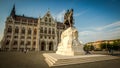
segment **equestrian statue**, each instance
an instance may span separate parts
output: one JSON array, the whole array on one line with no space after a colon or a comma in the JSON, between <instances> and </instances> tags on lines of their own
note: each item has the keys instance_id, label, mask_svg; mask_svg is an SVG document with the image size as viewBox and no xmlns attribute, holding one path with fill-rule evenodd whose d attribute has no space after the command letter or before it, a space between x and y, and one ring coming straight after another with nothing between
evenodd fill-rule
<instances>
[{"instance_id":1,"label":"equestrian statue","mask_svg":"<svg viewBox=\"0 0 120 68\"><path fill-rule=\"evenodd\" d=\"M74 22L72 21L74 21L73 16L73 9L69 9L71 10L67 10L67 11L64 15L64 20L63 25L64 23L66 29L67 26L72 27L73 27Z\"/></svg>"}]
</instances>

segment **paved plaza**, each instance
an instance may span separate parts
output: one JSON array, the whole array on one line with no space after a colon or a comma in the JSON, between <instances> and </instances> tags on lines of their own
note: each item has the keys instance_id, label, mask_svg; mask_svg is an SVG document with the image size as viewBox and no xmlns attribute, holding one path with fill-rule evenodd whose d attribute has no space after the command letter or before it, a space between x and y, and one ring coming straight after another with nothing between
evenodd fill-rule
<instances>
[{"instance_id":1,"label":"paved plaza","mask_svg":"<svg viewBox=\"0 0 120 68\"><path fill-rule=\"evenodd\" d=\"M42 54L47 52L29 52L25 53L21 52L0 52L0 68L49 68L49 67L45 61L44 62L44 58ZM118 59L111 60L101 61L86 63L79 64L67 65L63 66L51 67L52 68L118 68L120 67L119 63L120 65L120 58L120 54L117 54L113 55L119 57ZM101 53L99 52L94 52L97 53Z\"/></svg>"}]
</instances>

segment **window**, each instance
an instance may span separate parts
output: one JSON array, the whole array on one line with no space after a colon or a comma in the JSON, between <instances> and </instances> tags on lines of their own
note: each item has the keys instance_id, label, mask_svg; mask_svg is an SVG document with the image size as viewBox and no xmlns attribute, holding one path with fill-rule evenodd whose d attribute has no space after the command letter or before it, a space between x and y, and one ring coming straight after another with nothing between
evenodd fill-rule
<instances>
[{"instance_id":1,"label":"window","mask_svg":"<svg viewBox=\"0 0 120 68\"><path fill-rule=\"evenodd\" d=\"M37 23L39 21L35 20L34 19L34 23Z\"/></svg>"},{"instance_id":2,"label":"window","mask_svg":"<svg viewBox=\"0 0 120 68\"><path fill-rule=\"evenodd\" d=\"M40 38L43 38L41 35Z\"/></svg>"},{"instance_id":3,"label":"window","mask_svg":"<svg viewBox=\"0 0 120 68\"><path fill-rule=\"evenodd\" d=\"M25 34L25 28L22 28L22 34Z\"/></svg>"},{"instance_id":4,"label":"window","mask_svg":"<svg viewBox=\"0 0 120 68\"><path fill-rule=\"evenodd\" d=\"M43 27L41 27L40 30L41 33L43 33Z\"/></svg>"},{"instance_id":5,"label":"window","mask_svg":"<svg viewBox=\"0 0 120 68\"><path fill-rule=\"evenodd\" d=\"M34 35L38 34L37 33L37 30L35 28L34 30Z\"/></svg>"},{"instance_id":6,"label":"window","mask_svg":"<svg viewBox=\"0 0 120 68\"><path fill-rule=\"evenodd\" d=\"M13 45L17 45L19 43L15 40L13 44Z\"/></svg>"},{"instance_id":7,"label":"window","mask_svg":"<svg viewBox=\"0 0 120 68\"><path fill-rule=\"evenodd\" d=\"M19 34L17 33L19 33L19 28L17 26L15 29L15 33Z\"/></svg>"},{"instance_id":8,"label":"window","mask_svg":"<svg viewBox=\"0 0 120 68\"><path fill-rule=\"evenodd\" d=\"M7 31L8 33L12 33L12 28L13 27L9 26Z\"/></svg>"},{"instance_id":9,"label":"window","mask_svg":"<svg viewBox=\"0 0 120 68\"><path fill-rule=\"evenodd\" d=\"M18 17L14 18L17 20L15 21L20 21L20 18L16 18Z\"/></svg>"},{"instance_id":10,"label":"window","mask_svg":"<svg viewBox=\"0 0 120 68\"><path fill-rule=\"evenodd\" d=\"M45 30L44 33L47 33L47 28L45 26Z\"/></svg>"},{"instance_id":11,"label":"window","mask_svg":"<svg viewBox=\"0 0 120 68\"><path fill-rule=\"evenodd\" d=\"M55 37L52 38L55 39Z\"/></svg>"},{"instance_id":12,"label":"window","mask_svg":"<svg viewBox=\"0 0 120 68\"><path fill-rule=\"evenodd\" d=\"M11 38L11 35L7 35L7 38Z\"/></svg>"},{"instance_id":13,"label":"window","mask_svg":"<svg viewBox=\"0 0 120 68\"><path fill-rule=\"evenodd\" d=\"M34 40L33 45L36 45L36 42Z\"/></svg>"},{"instance_id":14,"label":"window","mask_svg":"<svg viewBox=\"0 0 120 68\"><path fill-rule=\"evenodd\" d=\"M29 41L28 40L27 45L30 45L32 43Z\"/></svg>"},{"instance_id":15,"label":"window","mask_svg":"<svg viewBox=\"0 0 120 68\"><path fill-rule=\"evenodd\" d=\"M51 39L50 35L49 38L50 39Z\"/></svg>"},{"instance_id":16,"label":"window","mask_svg":"<svg viewBox=\"0 0 120 68\"><path fill-rule=\"evenodd\" d=\"M18 36L14 36L14 38L18 38Z\"/></svg>"},{"instance_id":17,"label":"window","mask_svg":"<svg viewBox=\"0 0 120 68\"><path fill-rule=\"evenodd\" d=\"M22 42L19 44L24 45L24 41L20 41Z\"/></svg>"},{"instance_id":18,"label":"window","mask_svg":"<svg viewBox=\"0 0 120 68\"><path fill-rule=\"evenodd\" d=\"M49 34L51 34L51 28L49 28Z\"/></svg>"},{"instance_id":19,"label":"window","mask_svg":"<svg viewBox=\"0 0 120 68\"><path fill-rule=\"evenodd\" d=\"M6 43L6 45L9 45L10 41L11 40L7 40Z\"/></svg>"},{"instance_id":20,"label":"window","mask_svg":"<svg viewBox=\"0 0 120 68\"><path fill-rule=\"evenodd\" d=\"M47 38L45 35L45 40Z\"/></svg>"},{"instance_id":21,"label":"window","mask_svg":"<svg viewBox=\"0 0 120 68\"><path fill-rule=\"evenodd\" d=\"M15 22L16 24L20 24L20 22Z\"/></svg>"},{"instance_id":22,"label":"window","mask_svg":"<svg viewBox=\"0 0 120 68\"><path fill-rule=\"evenodd\" d=\"M27 19L22 19L22 22L27 22Z\"/></svg>"},{"instance_id":23,"label":"window","mask_svg":"<svg viewBox=\"0 0 120 68\"><path fill-rule=\"evenodd\" d=\"M55 30L53 28L52 30L52 34L55 34Z\"/></svg>"},{"instance_id":24,"label":"window","mask_svg":"<svg viewBox=\"0 0 120 68\"><path fill-rule=\"evenodd\" d=\"M36 37L32 38L35 39L36 39Z\"/></svg>"},{"instance_id":25,"label":"window","mask_svg":"<svg viewBox=\"0 0 120 68\"><path fill-rule=\"evenodd\" d=\"M24 39L26 37L22 36L21 35L21 39Z\"/></svg>"},{"instance_id":26,"label":"window","mask_svg":"<svg viewBox=\"0 0 120 68\"><path fill-rule=\"evenodd\" d=\"M33 21L34 20L30 19L29 18L28 23L32 23Z\"/></svg>"},{"instance_id":27,"label":"window","mask_svg":"<svg viewBox=\"0 0 120 68\"><path fill-rule=\"evenodd\" d=\"M51 18L49 18L49 22L51 22Z\"/></svg>"},{"instance_id":28,"label":"window","mask_svg":"<svg viewBox=\"0 0 120 68\"><path fill-rule=\"evenodd\" d=\"M31 29L29 27L28 31L28 34L31 34Z\"/></svg>"},{"instance_id":29,"label":"window","mask_svg":"<svg viewBox=\"0 0 120 68\"><path fill-rule=\"evenodd\" d=\"M31 39L31 37L27 37L27 39Z\"/></svg>"},{"instance_id":30,"label":"window","mask_svg":"<svg viewBox=\"0 0 120 68\"><path fill-rule=\"evenodd\" d=\"M52 26L55 26L55 24L52 24ZM60 26L60 28L64 28L62 27Z\"/></svg>"},{"instance_id":31,"label":"window","mask_svg":"<svg viewBox=\"0 0 120 68\"><path fill-rule=\"evenodd\" d=\"M45 17L45 22L47 22L47 17Z\"/></svg>"},{"instance_id":32,"label":"window","mask_svg":"<svg viewBox=\"0 0 120 68\"><path fill-rule=\"evenodd\" d=\"M24 39L25 37L26 36L21 36L21 39Z\"/></svg>"},{"instance_id":33,"label":"window","mask_svg":"<svg viewBox=\"0 0 120 68\"><path fill-rule=\"evenodd\" d=\"M10 20L7 22L12 23L12 21Z\"/></svg>"}]
</instances>

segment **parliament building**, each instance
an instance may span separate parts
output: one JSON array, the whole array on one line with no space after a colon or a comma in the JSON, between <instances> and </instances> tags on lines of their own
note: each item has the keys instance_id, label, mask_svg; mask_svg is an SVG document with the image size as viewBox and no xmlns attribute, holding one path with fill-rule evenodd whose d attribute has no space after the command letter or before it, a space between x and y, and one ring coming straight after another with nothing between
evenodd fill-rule
<instances>
[{"instance_id":1,"label":"parliament building","mask_svg":"<svg viewBox=\"0 0 120 68\"><path fill-rule=\"evenodd\" d=\"M22 15L17 15L15 9L15 5L14 5L9 16L7 18L5 22L4 36L3 37L1 41L2 47L3 50L10 51L20 51L26 49L32 51L55 51L57 48L58 43L60 42L60 38L62 31L66 30L65 29L63 24L64 23L58 22L55 20L53 18L50 13L50 11L46 11L48 12L42 17L37 18L29 17Z\"/></svg>"}]
</instances>

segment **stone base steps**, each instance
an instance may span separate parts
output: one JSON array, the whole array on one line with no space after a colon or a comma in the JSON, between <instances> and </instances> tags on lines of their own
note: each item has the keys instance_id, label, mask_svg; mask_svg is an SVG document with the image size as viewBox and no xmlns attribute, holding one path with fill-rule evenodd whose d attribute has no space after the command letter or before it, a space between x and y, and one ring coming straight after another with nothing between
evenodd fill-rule
<instances>
[{"instance_id":1,"label":"stone base steps","mask_svg":"<svg viewBox=\"0 0 120 68\"><path fill-rule=\"evenodd\" d=\"M45 60L50 67L53 66L59 66L64 65L75 64L84 63L93 62L107 60L116 59L119 57L105 55L86 55L72 56L66 56L60 55L53 53L44 53L43 55L45 58Z\"/></svg>"},{"instance_id":2,"label":"stone base steps","mask_svg":"<svg viewBox=\"0 0 120 68\"><path fill-rule=\"evenodd\" d=\"M75 52L74 55L76 56L80 55L84 55L86 53L84 52Z\"/></svg>"}]
</instances>

